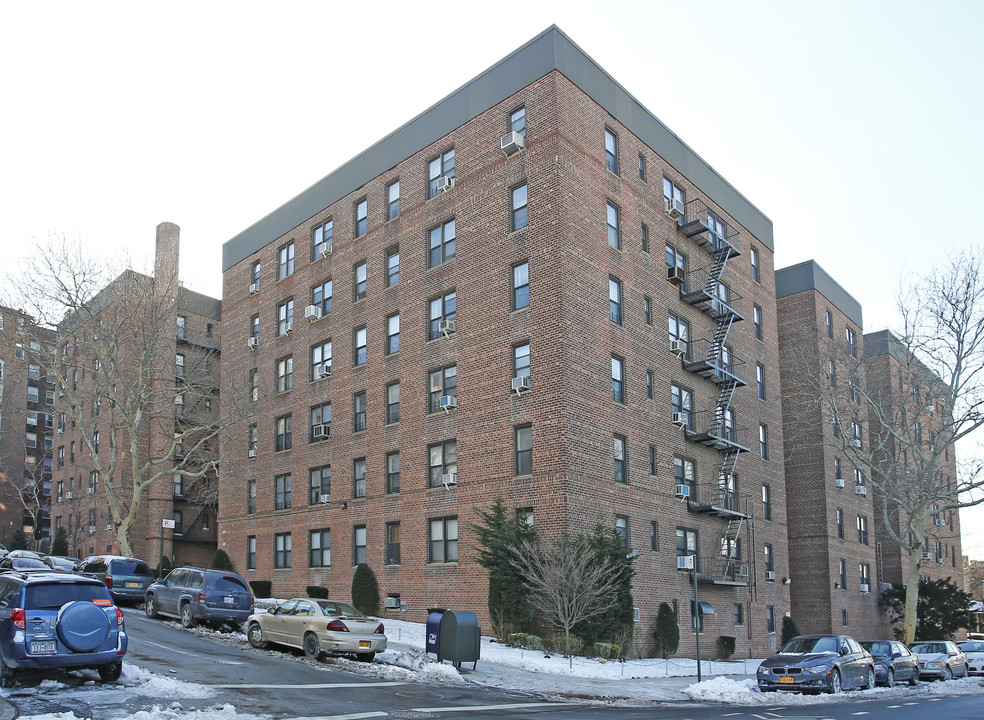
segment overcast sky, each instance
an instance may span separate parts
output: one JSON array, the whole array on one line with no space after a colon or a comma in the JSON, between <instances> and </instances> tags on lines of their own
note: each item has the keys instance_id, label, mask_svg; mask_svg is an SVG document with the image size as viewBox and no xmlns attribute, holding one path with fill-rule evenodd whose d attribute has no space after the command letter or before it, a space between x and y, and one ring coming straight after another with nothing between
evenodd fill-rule
<instances>
[{"instance_id":1,"label":"overcast sky","mask_svg":"<svg viewBox=\"0 0 984 720\"><path fill-rule=\"evenodd\" d=\"M777 268L814 258L863 305L866 332L895 325L894 292L904 274L920 273L953 250L982 240L976 217L982 198L984 103L983 2L748 1L540 2L488 4L397 2L179 2L4 2L0 8L0 138L0 267L7 269L34 239L63 234L80 238L96 253L130 257L135 268L148 270L157 223L167 220L182 227L182 280L192 289L220 297L222 244L554 23L774 222ZM984 559L984 531L965 542L964 551Z\"/></svg>"}]
</instances>

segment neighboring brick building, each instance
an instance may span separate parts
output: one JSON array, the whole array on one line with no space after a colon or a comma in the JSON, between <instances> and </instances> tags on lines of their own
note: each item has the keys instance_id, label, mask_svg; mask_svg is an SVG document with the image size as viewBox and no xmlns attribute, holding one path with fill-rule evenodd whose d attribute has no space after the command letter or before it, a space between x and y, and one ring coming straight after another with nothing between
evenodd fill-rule
<instances>
[{"instance_id":1,"label":"neighboring brick building","mask_svg":"<svg viewBox=\"0 0 984 720\"><path fill-rule=\"evenodd\" d=\"M661 601L673 603L684 628L693 622L689 574L677 571L678 556L697 554L702 599L716 610L704 619L706 637L737 636L738 653L772 651L789 597L778 342L771 223L554 26L226 244L223 258L225 338L222 397L247 387L256 411L222 447L221 545L250 578L269 579L279 597L319 584L347 599L355 563L365 560L375 570L383 594L418 622L432 605L474 610L487 626L486 573L477 563L473 522L497 498L531 519L543 537L613 526L637 554L634 588L642 650ZM694 635L684 632L680 651L692 652Z\"/></svg>"},{"instance_id":2,"label":"neighboring brick building","mask_svg":"<svg viewBox=\"0 0 984 720\"><path fill-rule=\"evenodd\" d=\"M15 532L23 531L32 549L43 547L49 538L54 390L45 373L39 358L53 341L53 332L37 326L30 316L21 311L0 307L0 543L9 547Z\"/></svg>"},{"instance_id":3,"label":"neighboring brick building","mask_svg":"<svg viewBox=\"0 0 984 720\"><path fill-rule=\"evenodd\" d=\"M127 270L98 293L90 305L59 325L57 353L52 359L59 388L56 422L56 466L54 471L53 526L67 529L70 554L120 553L117 529L110 512L108 492L113 491L126 512L133 495L129 426L136 421L135 408L140 407L140 424L132 440L138 445L140 461L149 463L150 476L163 466L175 468L144 490L139 510L128 536L134 553L156 567L162 553L174 564L210 563L216 548L216 489L214 465L218 452L198 434L180 437L189 428L209 427L218 417L220 301L185 289L178 282L179 228L169 222L158 225L154 278ZM163 519L175 520L174 530L162 530ZM114 489L107 488L106 479L113 464ZM117 451L114 464L114 431Z\"/></svg>"}]
</instances>

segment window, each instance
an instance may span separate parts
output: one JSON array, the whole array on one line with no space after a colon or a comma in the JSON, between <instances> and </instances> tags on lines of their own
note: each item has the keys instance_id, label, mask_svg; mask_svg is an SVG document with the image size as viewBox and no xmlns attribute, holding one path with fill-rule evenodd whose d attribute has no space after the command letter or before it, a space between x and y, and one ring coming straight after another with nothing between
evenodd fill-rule
<instances>
[{"instance_id":1,"label":"window","mask_svg":"<svg viewBox=\"0 0 984 720\"><path fill-rule=\"evenodd\" d=\"M841 622L842 626L846 627L849 625L848 616L849 618L848 611L845 607L845 609L841 609Z\"/></svg>"},{"instance_id":2,"label":"window","mask_svg":"<svg viewBox=\"0 0 984 720\"><path fill-rule=\"evenodd\" d=\"M835 479L840 481L843 477L842 472L842 467L841 460L838 456L834 458L834 463Z\"/></svg>"},{"instance_id":3,"label":"window","mask_svg":"<svg viewBox=\"0 0 984 720\"><path fill-rule=\"evenodd\" d=\"M828 382L830 387L832 388L836 387L836 365L834 359L828 359Z\"/></svg>"},{"instance_id":4,"label":"window","mask_svg":"<svg viewBox=\"0 0 984 720\"><path fill-rule=\"evenodd\" d=\"M292 298L278 305L277 309L278 315L278 320L277 335L281 336L285 335L292 330L293 326L294 302Z\"/></svg>"},{"instance_id":5,"label":"window","mask_svg":"<svg viewBox=\"0 0 984 720\"><path fill-rule=\"evenodd\" d=\"M609 283L610 317L611 321L618 324L622 324L621 301L621 285L620 281L610 276Z\"/></svg>"},{"instance_id":6,"label":"window","mask_svg":"<svg viewBox=\"0 0 984 720\"><path fill-rule=\"evenodd\" d=\"M310 530L309 537L309 550L310 554L309 563L310 567L331 567L331 534L329 529Z\"/></svg>"},{"instance_id":7,"label":"window","mask_svg":"<svg viewBox=\"0 0 984 720\"><path fill-rule=\"evenodd\" d=\"M280 393L288 391L292 389L292 381L293 363L292 356L288 356L277 361L277 392Z\"/></svg>"},{"instance_id":8,"label":"window","mask_svg":"<svg viewBox=\"0 0 984 720\"><path fill-rule=\"evenodd\" d=\"M386 217L387 221L392 220L399 216L400 210L400 181L396 180L387 185L386 190Z\"/></svg>"},{"instance_id":9,"label":"window","mask_svg":"<svg viewBox=\"0 0 984 720\"><path fill-rule=\"evenodd\" d=\"M766 543L763 547L764 559L764 570L767 572L774 572L773 549L771 544Z\"/></svg>"},{"instance_id":10,"label":"window","mask_svg":"<svg viewBox=\"0 0 984 720\"><path fill-rule=\"evenodd\" d=\"M870 567L869 563L859 563L858 570L859 568L859 579L861 584L866 585L870 588Z\"/></svg>"},{"instance_id":11,"label":"window","mask_svg":"<svg viewBox=\"0 0 984 720\"><path fill-rule=\"evenodd\" d=\"M695 464L693 460L677 456L674 456L674 485L684 485L690 488L690 494L691 498L696 498Z\"/></svg>"},{"instance_id":12,"label":"window","mask_svg":"<svg viewBox=\"0 0 984 720\"><path fill-rule=\"evenodd\" d=\"M688 389L675 385L671 385L671 402L672 412L680 415L685 422L685 427L690 430L694 429L692 406L693 403L692 392Z\"/></svg>"},{"instance_id":13,"label":"window","mask_svg":"<svg viewBox=\"0 0 984 720\"><path fill-rule=\"evenodd\" d=\"M529 306L529 261L513 266L512 272L513 276L513 311Z\"/></svg>"},{"instance_id":14,"label":"window","mask_svg":"<svg viewBox=\"0 0 984 720\"><path fill-rule=\"evenodd\" d=\"M737 626L744 626L743 605L740 603L734 603L733 606L733 624Z\"/></svg>"},{"instance_id":15,"label":"window","mask_svg":"<svg viewBox=\"0 0 984 720\"><path fill-rule=\"evenodd\" d=\"M353 461L353 498L365 498L367 495L367 467L365 458L360 458Z\"/></svg>"},{"instance_id":16,"label":"window","mask_svg":"<svg viewBox=\"0 0 984 720\"><path fill-rule=\"evenodd\" d=\"M353 529L353 560L355 565L361 564L366 562L367 554L367 532L365 526L355 526Z\"/></svg>"},{"instance_id":17,"label":"window","mask_svg":"<svg viewBox=\"0 0 984 720\"><path fill-rule=\"evenodd\" d=\"M606 127L605 132L605 160L607 169L615 174L619 174L618 159L618 140L616 134Z\"/></svg>"},{"instance_id":18,"label":"window","mask_svg":"<svg viewBox=\"0 0 984 720\"><path fill-rule=\"evenodd\" d=\"M860 423L856 421L852 421L852 442L854 446L859 449L863 447L862 436L862 427Z\"/></svg>"},{"instance_id":19,"label":"window","mask_svg":"<svg viewBox=\"0 0 984 720\"><path fill-rule=\"evenodd\" d=\"M256 285L256 289L258 289L260 285L261 269L261 262L254 262L252 266L251 280L253 285Z\"/></svg>"},{"instance_id":20,"label":"window","mask_svg":"<svg viewBox=\"0 0 984 720\"><path fill-rule=\"evenodd\" d=\"M387 269L385 283L387 287L393 286L399 283L400 279L400 255L399 246L394 246L387 251L386 262Z\"/></svg>"},{"instance_id":21,"label":"window","mask_svg":"<svg viewBox=\"0 0 984 720\"><path fill-rule=\"evenodd\" d=\"M277 452L292 449L292 431L291 427L292 423L290 414L276 419L275 424L275 451Z\"/></svg>"},{"instance_id":22,"label":"window","mask_svg":"<svg viewBox=\"0 0 984 720\"><path fill-rule=\"evenodd\" d=\"M385 564L390 565L399 565L401 561L400 546L400 522L392 522L386 524L386 549Z\"/></svg>"},{"instance_id":23,"label":"window","mask_svg":"<svg viewBox=\"0 0 984 720\"><path fill-rule=\"evenodd\" d=\"M835 511L835 520L837 531L837 537L840 539L844 539L844 514L842 508L837 508Z\"/></svg>"},{"instance_id":24,"label":"window","mask_svg":"<svg viewBox=\"0 0 984 720\"><path fill-rule=\"evenodd\" d=\"M428 412L433 413L441 410L440 403L441 396L450 396L457 397L457 368L455 364L429 373L429 393Z\"/></svg>"},{"instance_id":25,"label":"window","mask_svg":"<svg viewBox=\"0 0 984 720\"><path fill-rule=\"evenodd\" d=\"M762 504L763 518L766 520L772 520L771 489L769 485L763 483L762 488Z\"/></svg>"},{"instance_id":26,"label":"window","mask_svg":"<svg viewBox=\"0 0 984 720\"><path fill-rule=\"evenodd\" d=\"M616 434L613 438L614 476L615 482L622 483L627 483L626 438Z\"/></svg>"},{"instance_id":27,"label":"window","mask_svg":"<svg viewBox=\"0 0 984 720\"><path fill-rule=\"evenodd\" d=\"M659 542L658 525L657 521L651 521L650 526L651 549L654 551L659 551Z\"/></svg>"},{"instance_id":28,"label":"window","mask_svg":"<svg viewBox=\"0 0 984 720\"><path fill-rule=\"evenodd\" d=\"M654 398L654 374L652 370L648 370L646 374L646 378L647 398L651 400Z\"/></svg>"},{"instance_id":29,"label":"window","mask_svg":"<svg viewBox=\"0 0 984 720\"><path fill-rule=\"evenodd\" d=\"M839 559L838 564L838 576L839 580L838 585L839 589L846 589L847 585L846 583L847 573L846 567L847 567L845 559Z\"/></svg>"},{"instance_id":30,"label":"window","mask_svg":"<svg viewBox=\"0 0 984 720\"><path fill-rule=\"evenodd\" d=\"M400 412L401 386L399 381L386 385L386 424L392 424L400 421Z\"/></svg>"},{"instance_id":31,"label":"window","mask_svg":"<svg viewBox=\"0 0 984 720\"><path fill-rule=\"evenodd\" d=\"M361 327L354 331L353 336L354 340L353 345L354 354L353 361L354 366L360 366L365 364L367 360L367 332L365 327Z\"/></svg>"},{"instance_id":32,"label":"window","mask_svg":"<svg viewBox=\"0 0 984 720\"><path fill-rule=\"evenodd\" d=\"M429 231L428 268L432 268L454 258L456 247L455 218L433 228Z\"/></svg>"},{"instance_id":33,"label":"window","mask_svg":"<svg viewBox=\"0 0 984 720\"><path fill-rule=\"evenodd\" d=\"M331 407L331 403L322 403L311 408L311 417L309 442L314 442L324 440L328 438L328 433L325 432L326 426L330 429L332 416Z\"/></svg>"},{"instance_id":34,"label":"window","mask_svg":"<svg viewBox=\"0 0 984 720\"><path fill-rule=\"evenodd\" d=\"M275 510L291 509L292 505L292 478L290 474L286 474L276 476L275 481Z\"/></svg>"},{"instance_id":35,"label":"window","mask_svg":"<svg viewBox=\"0 0 984 720\"><path fill-rule=\"evenodd\" d=\"M763 460L768 460L768 443L767 432L768 434L767 426L760 424L759 427L759 433L760 455Z\"/></svg>"},{"instance_id":36,"label":"window","mask_svg":"<svg viewBox=\"0 0 984 720\"><path fill-rule=\"evenodd\" d=\"M435 197L439 190L439 180L446 177L452 180L455 176L455 161L454 148L451 148L440 155L432 159L428 163L428 177L427 198Z\"/></svg>"},{"instance_id":37,"label":"window","mask_svg":"<svg viewBox=\"0 0 984 720\"><path fill-rule=\"evenodd\" d=\"M458 561L458 522L456 517L449 517L429 520L429 563L452 563Z\"/></svg>"},{"instance_id":38,"label":"window","mask_svg":"<svg viewBox=\"0 0 984 720\"><path fill-rule=\"evenodd\" d=\"M759 306L755 305L753 307L753 313L754 335L756 339L763 340L763 336L762 323L763 323L762 310Z\"/></svg>"},{"instance_id":39,"label":"window","mask_svg":"<svg viewBox=\"0 0 984 720\"><path fill-rule=\"evenodd\" d=\"M457 473L457 453L456 440L452 439L428 446L429 468L428 487L440 487L442 483L442 475L446 474Z\"/></svg>"},{"instance_id":40,"label":"window","mask_svg":"<svg viewBox=\"0 0 984 720\"><path fill-rule=\"evenodd\" d=\"M329 465L326 465L310 469L309 500L309 505L319 505L324 497L329 502L331 491L331 470Z\"/></svg>"},{"instance_id":41,"label":"window","mask_svg":"<svg viewBox=\"0 0 984 720\"><path fill-rule=\"evenodd\" d=\"M530 377L530 344L526 343L513 348L513 377Z\"/></svg>"},{"instance_id":42,"label":"window","mask_svg":"<svg viewBox=\"0 0 984 720\"><path fill-rule=\"evenodd\" d=\"M354 203L354 235L356 239L365 235L367 231L367 199L364 198Z\"/></svg>"},{"instance_id":43,"label":"window","mask_svg":"<svg viewBox=\"0 0 984 720\"><path fill-rule=\"evenodd\" d=\"M250 335L254 340L259 341L260 319L259 315L255 315L251 318L250 329Z\"/></svg>"},{"instance_id":44,"label":"window","mask_svg":"<svg viewBox=\"0 0 984 720\"><path fill-rule=\"evenodd\" d=\"M275 535L274 568L291 568L291 533L279 533Z\"/></svg>"},{"instance_id":45,"label":"window","mask_svg":"<svg viewBox=\"0 0 984 720\"><path fill-rule=\"evenodd\" d=\"M328 340L316 345L312 346L310 353L311 380L317 380L328 376L322 373L326 364L330 370L332 359L332 341Z\"/></svg>"},{"instance_id":46,"label":"window","mask_svg":"<svg viewBox=\"0 0 984 720\"><path fill-rule=\"evenodd\" d=\"M312 305L320 308L323 316L332 313L333 295L333 281L329 279L312 288Z\"/></svg>"},{"instance_id":47,"label":"window","mask_svg":"<svg viewBox=\"0 0 984 720\"><path fill-rule=\"evenodd\" d=\"M367 268L366 261L362 261L354 266L353 271L353 301L357 302L365 298L367 294Z\"/></svg>"},{"instance_id":48,"label":"window","mask_svg":"<svg viewBox=\"0 0 984 720\"><path fill-rule=\"evenodd\" d=\"M333 243L333 219L330 219L315 227L312 232L312 249L311 260L316 261L326 256L329 248Z\"/></svg>"},{"instance_id":49,"label":"window","mask_svg":"<svg viewBox=\"0 0 984 720\"><path fill-rule=\"evenodd\" d=\"M515 427L515 474L519 476L532 475L532 427L527 425Z\"/></svg>"},{"instance_id":50,"label":"window","mask_svg":"<svg viewBox=\"0 0 984 720\"><path fill-rule=\"evenodd\" d=\"M697 534L697 530L679 527L676 530L676 553L677 557L695 556L698 555Z\"/></svg>"},{"instance_id":51,"label":"window","mask_svg":"<svg viewBox=\"0 0 984 720\"><path fill-rule=\"evenodd\" d=\"M649 231L647 224L643 223L641 226L641 248L643 252L648 253L650 252Z\"/></svg>"},{"instance_id":52,"label":"window","mask_svg":"<svg viewBox=\"0 0 984 720\"><path fill-rule=\"evenodd\" d=\"M615 522L615 531L625 549L630 547L629 531L629 520L627 516L623 515L616 515Z\"/></svg>"},{"instance_id":53,"label":"window","mask_svg":"<svg viewBox=\"0 0 984 720\"><path fill-rule=\"evenodd\" d=\"M863 473L860 469L856 468L854 470L854 478L856 486L865 486L865 477Z\"/></svg>"},{"instance_id":54,"label":"window","mask_svg":"<svg viewBox=\"0 0 984 720\"><path fill-rule=\"evenodd\" d=\"M387 454L385 471L386 477L386 492L391 494L400 492L400 452L396 451Z\"/></svg>"},{"instance_id":55,"label":"window","mask_svg":"<svg viewBox=\"0 0 984 720\"><path fill-rule=\"evenodd\" d=\"M185 356L182 354L176 354L175 361L175 373L176 377L184 377L185 373Z\"/></svg>"},{"instance_id":56,"label":"window","mask_svg":"<svg viewBox=\"0 0 984 720\"><path fill-rule=\"evenodd\" d=\"M367 396L364 390L353 395L353 432L360 432L366 430L367 422Z\"/></svg>"},{"instance_id":57,"label":"window","mask_svg":"<svg viewBox=\"0 0 984 720\"><path fill-rule=\"evenodd\" d=\"M765 400L766 398L765 384L764 367L762 364L756 364L756 376L757 394L759 398Z\"/></svg>"},{"instance_id":58,"label":"window","mask_svg":"<svg viewBox=\"0 0 984 720\"><path fill-rule=\"evenodd\" d=\"M668 323L669 341L676 341L683 352L682 358L686 360L690 359L689 332L689 322L682 319L671 313L668 317Z\"/></svg>"},{"instance_id":59,"label":"window","mask_svg":"<svg viewBox=\"0 0 984 720\"><path fill-rule=\"evenodd\" d=\"M612 392L613 400L619 403L625 403L626 398L624 380L624 361L623 359L613 355L611 359Z\"/></svg>"},{"instance_id":60,"label":"window","mask_svg":"<svg viewBox=\"0 0 984 720\"><path fill-rule=\"evenodd\" d=\"M37 433L32 432L28 432L26 435L26 448L37 448ZM95 439L93 442L95 443Z\"/></svg>"},{"instance_id":61,"label":"window","mask_svg":"<svg viewBox=\"0 0 984 720\"><path fill-rule=\"evenodd\" d=\"M768 605L766 608L766 627L767 633L773 634L776 632L775 611L774 606Z\"/></svg>"},{"instance_id":62,"label":"window","mask_svg":"<svg viewBox=\"0 0 984 720\"><path fill-rule=\"evenodd\" d=\"M850 355L857 357L857 341L856 334L852 328L848 327L846 329L846 335L847 349Z\"/></svg>"},{"instance_id":63,"label":"window","mask_svg":"<svg viewBox=\"0 0 984 720\"><path fill-rule=\"evenodd\" d=\"M281 247L278 252L278 280L281 280L292 275L294 271L295 247L293 241Z\"/></svg>"},{"instance_id":64,"label":"window","mask_svg":"<svg viewBox=\"0 0 984 720\"><path fill-rule=\"evenodd\" d=\"M435 298L429 301L429 313L428 340L432 340L441 337L441 323L445 320L452 321L456 319L456 292L453 291L441 297Z\"/></svg>"},{"instance_id":65,"label":"window","mask_svg":"<svg viewBox=\"0 0 984 720\"><path fill-rule=\"evenodd\" d=\"M621 249L621 241L619 227L619 211L616 206L609 202L607 205L607 228L608 244L615 249Z\"/></svg>"},{"instance_id":66,"label":"window","mask_svg":"<svg viewBox=\"0 0 984 720\"><path fill-rule=\"evenodd\" d=\"M256 570L256 536L248 536L246 546L246 570Z\"/></svg>"},{"instance_id":67,"label":"window","mask_svg":"<svg viewBox=\"0 0 984 720\"><path fill-rule=\"evenodd\" d=\"M65 446L59 446L57 453L57 468L63 468L65 463Z\"/></svg>"},{"instance_id":68,"label":"window","mask_svg":"<svg viewBox=\"0 0 984 720\"><path fill-rule=\"evenodd\" d=\"M922 444L922 431L921 424L918 420L913 423L913 440L916 445Z\"/></svg>"},{"instance_id":69,"label":"window","mask_svg":"<svg viewBox=\"0 0 984 720\"><path fill-rule=\"evenodd\" d=\"M828 337L832 339L834 337L833 318L832 312L830 310L826 310L825 315L826 328Z\"/></svg>"},{"instance_id":70,"label":"window","mask_svg":"<svg viewBox=\"0 0 984 720\"><path fill-rule=\"evenodd\" d=\"M400 316L398 312L386 318L386 342L385 353L388 355L394 354L400 350Z\"/></svg>"},{"instance_id":71,"label":"window","mask_svg":"<svg viewBox=\"0 0 984 720\"><path fill-rule=\"evenodd\" d=\"M177 339L186 339L187 317L178 315L176 319L177 329Z\"/></svg>"},{"instance_id":72,"label":"window","mask_svg":"<svg viewBox=\"0 0 984 720\"><path fill-rule=\"evenodd\" d=\"M641 181L646 182L647 180L647 169L646 158L640 153L638 157L638 162L639 176Z\"/></svg>"},{"instance_id":73,"label":"window","mask_svg":"<svg viewBox=\"0 0 984 720\"><path fill-rule=\"evenodd\" d=\"M525 107L520 107L512 112L509 117L509 130L512 132L516 132L525 138L526 124L526 112Z\"/></svg>"},{"instance_id":74,"label":"window","mask_svg":"<svg viewBox=\"0 0 984 720\"><path fill-rule=\"evenodd\" d=\"M172 476L172 492L175 497L182 497L184 493L184 488L183 475L180 473L174 473Z\"/></svg>"},{"instance_id":75,"label":"window","mask_svg":"<svg viewBox=\"0 0 984 720\"><path fill-rule=\"evenodd\" d=\"M511 228L513 232L527 226L528 222L528 185L525 183L512 189L511 194Z\"/></svg>"},{"instance_id":76,"label":"window","mask_svg":"<svg viewBox=\"0 0 984 720\"><path fill-rule=\"evenodd\" d=\"M756 282L761 282L760 275L760 258L759 251L755 248L751 248L750 253L750 262L753 280Z\"/></svg>"},{"instance_id":77,"label":"window","mask_svg":"<svg viewBox=\"0 0 984 720\"><path fill-rule=\"evenodd\" d=\"M99 451L100 439L100 431L93 432L92 439L93 453L98 455ZM35 443L34 447L36 447L36 434L35 437ZM28 435L33 435L32 433Z\"/></svg>"},{"instance_id":78,"label":"window","mask_svg":"<svg viewBox=\"0 0 984 720\"><path fill-rule=\"evenodd\" d=\"M868 524L866 516L858 515L857 518L858 542L863 545L869 545L868 536Z\"/></svg>"}]
</instances>

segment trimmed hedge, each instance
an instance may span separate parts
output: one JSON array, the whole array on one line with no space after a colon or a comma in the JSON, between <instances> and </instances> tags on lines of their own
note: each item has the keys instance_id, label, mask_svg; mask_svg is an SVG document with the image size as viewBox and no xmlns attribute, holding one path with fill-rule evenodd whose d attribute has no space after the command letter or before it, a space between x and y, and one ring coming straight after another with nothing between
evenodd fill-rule
<instances>
[{"instance_id":1,"label":"trimmed hedge","mask_svg":"<svg viewBox=\"0 0 984 720\"><path fill-rule=\"evenodd\" d=\"M272 596L272 581L266 580L250 580L249 584L255 597L262 598L268 598Z\"/></svg>"},{"instance_id":2,"label":"trimmed hedge","mask_svg":"<svg viewBox=\"0 0 984 720\"><path fill-rule=\"evenodd\" d=\"M306 587L307 596L310 598L323 599L327 599L329 595L328 589L317 585L310 585Z\"/></svg>"}]
</instances>

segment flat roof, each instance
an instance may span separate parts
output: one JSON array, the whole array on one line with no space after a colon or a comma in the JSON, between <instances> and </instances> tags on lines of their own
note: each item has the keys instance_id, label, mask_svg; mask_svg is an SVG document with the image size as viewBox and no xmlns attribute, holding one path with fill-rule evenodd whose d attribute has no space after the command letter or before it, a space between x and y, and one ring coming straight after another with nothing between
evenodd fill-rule
<instances>
[{"instance_id":1,"label":"flat roof","mask_svg":"<svg viewBox=\"0 0 984 720\"><path fill-rule=\"evenodd\" d=\"M321 180L223 244L223 271L227 270L368 182L554 70L558 70L593 100L661 156L686 178L726 211L770 250L774 250L772 221L759 210L617 82L556 26L552 25L530 41Z\"/></svg>"},{"instance_id":2,"label":"flat roof","mask_svg":"<svg viewBox=\"0 0 984 720\"><path fill-rule=\"evenodd\" d=\"M776 290L776 297L779 298L809 290L815 290L821 294L853 323L863 329L862 306L819 265L812 259L795 265L775 270Z\"/></svg>"}]
</instances>

